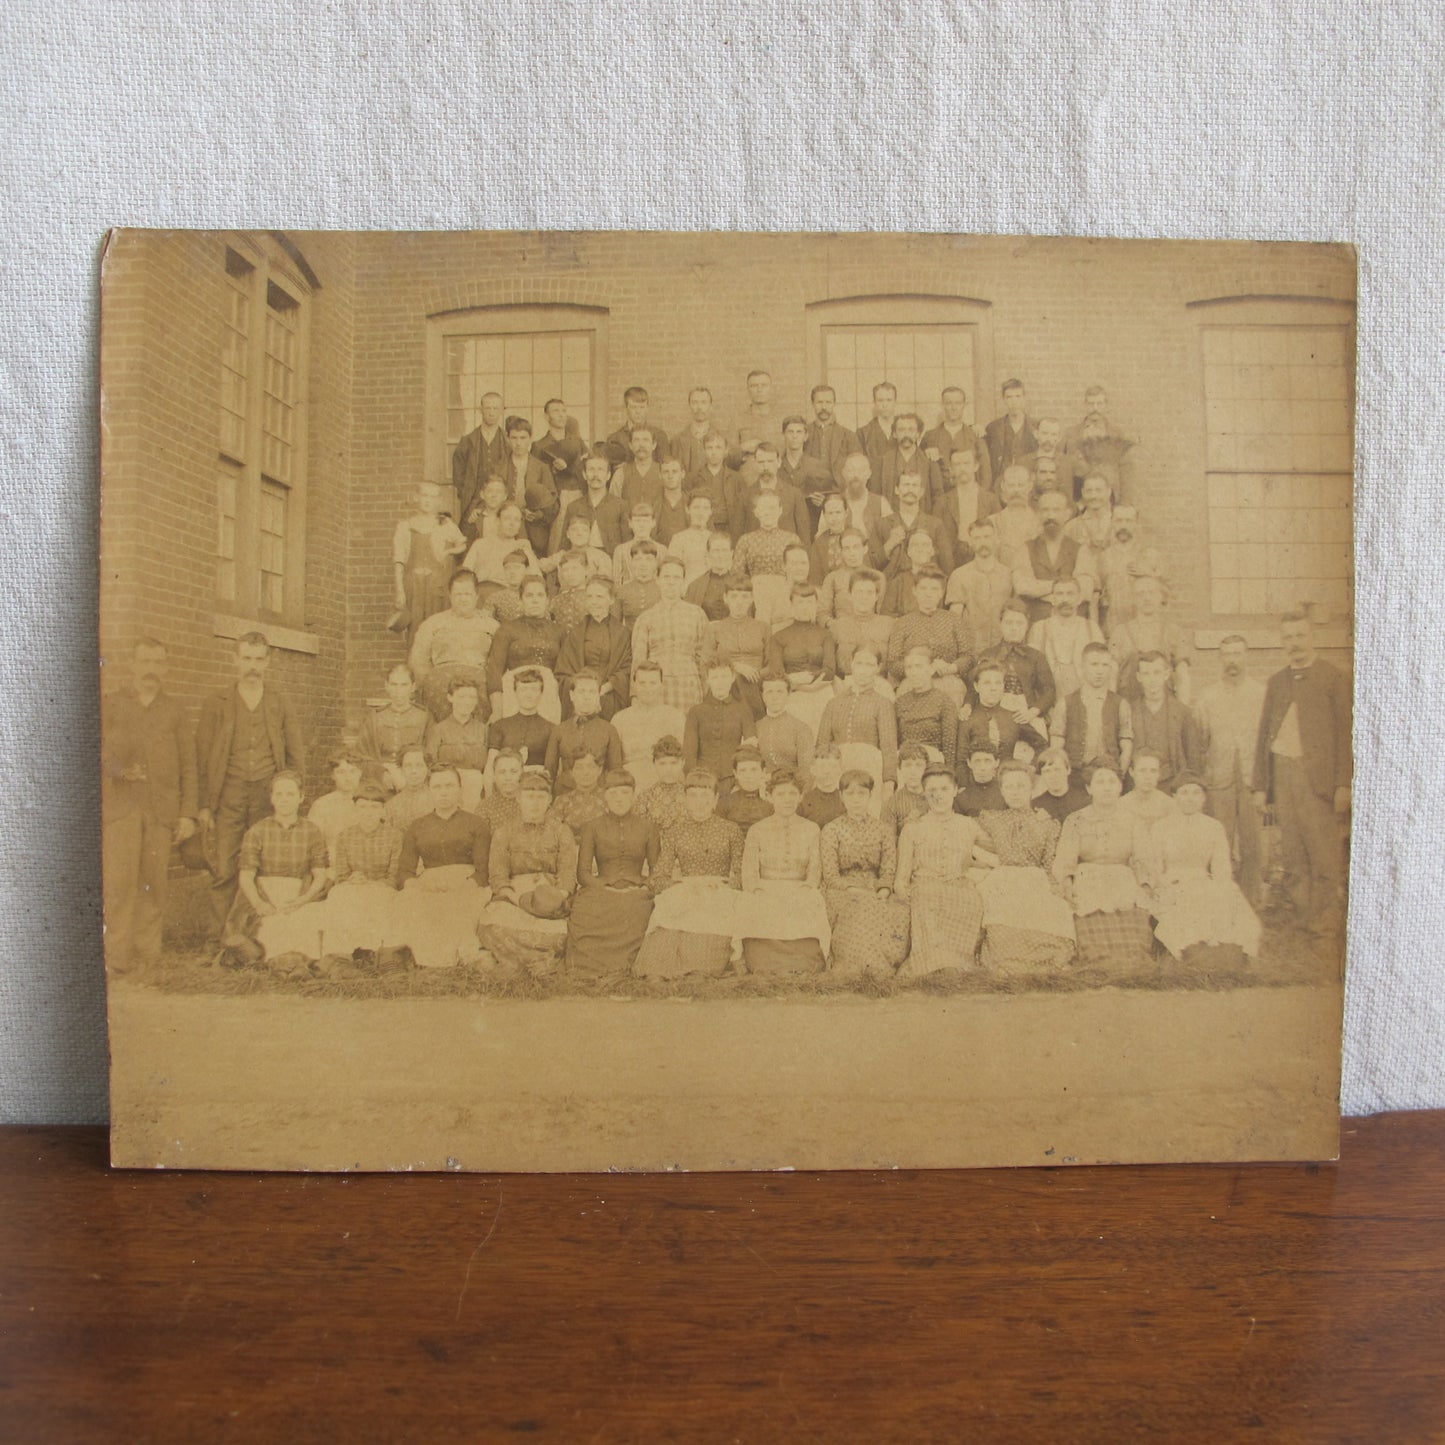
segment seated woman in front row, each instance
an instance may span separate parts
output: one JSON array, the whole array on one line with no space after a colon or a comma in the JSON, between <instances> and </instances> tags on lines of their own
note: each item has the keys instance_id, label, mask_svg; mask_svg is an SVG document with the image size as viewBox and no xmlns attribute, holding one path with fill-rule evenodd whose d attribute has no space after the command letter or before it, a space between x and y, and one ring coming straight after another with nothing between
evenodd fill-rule
<instances>
[{"instance_id":1,"label":"seated woman in front row","mask_svg":"<svg viewBox=\"0 0 1445 1445\"><path fill-rule=\"evenodd\" d=\"M1065 818L1053 866L1054 875L1074 909L1079 962L1082 967L1127 974L1153 969L1149 897L1145 890L1156 875L1156 860L1147 825L1119 805L1123 786L1119 773L1109 766L1095 766L1088 780L1090 804Z\"/></svg>"},{"instance_id":2,"label":"seated woman in front row","mask_svg":"<svg viewBox=\"0 0 1445 1445\"><path fill-rule=\"evenodd\" d=\"M634 969L639 977L664 978L695 974L715 976L727 971L736 927L744 841L741 827L717 814L718 778L706 769L693 769L683 778L685 816L663 829L658 864L652 876L655 904Z\"/></svg>"},{"instance_id":3,"label":"seated woman in front row","mask_svg":"<svg viewBox=\"0 0 1445 1445\"><path fill-rule=\"evenodd\" d=\"M831 945L831 929L821 893L820 831L816 824L796 815L803 791L796 774L780 768L769 777L769 797L774 813L752 825L745 838L742 868L744 896L737 933L742 941L743 965L749 973L808 973L822 971Z\"/></svg>"},{"instance_id":4,"label":"seated woman in front row","mask_svg":"<svg viewBox=\"0 0 1445 1445\"><path fill-rule=\"evenodd\" d=\"M1070 964L1075 954L1074 914L1051 875L1061 825L1041 808L1034 806L1032 769L1024 762L1006 758L999 766L996 780L1006 808L982 810L978 819L988 845L998 859L998 866L987 873L979 887L984 900L984 935L980 957L985 968L1003 974L1060 969Z\"/></svg>"},{"instance_id":5,"label":"seated woman in front row","mask_svg":"<svg viewBox=\"0 0 1445 1445\"><path fill-rule=\"evenodd\" d=\"M847 812L823 826L820 841L822 890L832 930L831 974L851 978L870 973L890 977L909 954L910 912L891 896L896 870L896 840L892 824L874 816L869 806L875 782L867 772L856 768L843 773L838 786Z\"/></svg>"},{"instance_id":6,"label":"seated woman in front row","mask_svg":"<svg viewBox=\"0 0 1445 1445\"><path fill-rule=\"evenodd\" d=\"M631 772L612 770L602 779L605 812L581 827L578 857L578 889L571 908L566 949L567 976L598 978L628 974L645 936L653 907L648 881L659 860L659 838L656 826L633 808L637 790Z\"/></svg>"},{"instance_id":7,"label":"seated woman in front row","mask_svg":"<svg viewBox=\"0 0 1445 1445\"><path fill-rule=\"evenodd\" d=\"M550 780L544 770L526 770L519 785L520 818L502 825L491 839L489 870L492 898L476 930L481 943L497 962L519 966L540 979L556 972L567 943L566 911L577 883L577 843L569 827L547 813L551 802Z\"/></svg>"}]
</instances>

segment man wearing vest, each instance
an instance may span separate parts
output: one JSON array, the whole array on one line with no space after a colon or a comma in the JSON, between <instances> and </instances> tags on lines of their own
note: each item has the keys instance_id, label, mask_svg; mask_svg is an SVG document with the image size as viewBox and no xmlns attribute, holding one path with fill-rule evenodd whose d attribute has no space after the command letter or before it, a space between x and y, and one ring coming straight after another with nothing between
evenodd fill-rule
<instances>
[{"instance_id":1,"label":"man wearing vest","mask_svg":"<svg viewBox=\"0 0 1445 1445\"><path fill-rule=\"evenodd\" d=\"M1106 645L1094 641L1083 648L1083 680L1080 687L1059 702L1054 709L1050 730L1053 746L1066 750L1072 771L1086 770L1099 765L1106 765L1122 773L1128 770L1133 750L1133 718L1129 702L1108 687L1112 661Z\"/></svg>"},{"instance_id":2,"label":"man wearing vest","mask_svg":"<svg viewBox=\"0 0 1445 1445\"><path fill-rule=\"evenodd\" d=\"M300 723L284 698L264 685L271 647L262 632L247 632L237 640L235 660L237 684L206 699L201 708L196 739L200 802L197 820L203 829L215 827L216 872L211 889L217 937L235 897L240 846L247 828L270 814L270 784L277 771L288 770L304 775L304 750Z\"/></svg>"},{"instance_id":3,"label":"man wearing vest","mask_svg":"<svg viewBox=\"0 0 1445 1445\"><path fill-rule=\"evenodd\" d=\"M1345 861L1341 822L1351 807L1352 755L1352 706L1348 679L1316 654L1311 618L1301 612L1284 615L1279 631L1288 666L1271 676L1267 684L1255 764L1255 781L1265 785L1254 797L1260 807L1272 801L1281 835L1288 889L1299 923L1317 939L1337 938L1343 925Z\"/></svg>"}]
</instances>

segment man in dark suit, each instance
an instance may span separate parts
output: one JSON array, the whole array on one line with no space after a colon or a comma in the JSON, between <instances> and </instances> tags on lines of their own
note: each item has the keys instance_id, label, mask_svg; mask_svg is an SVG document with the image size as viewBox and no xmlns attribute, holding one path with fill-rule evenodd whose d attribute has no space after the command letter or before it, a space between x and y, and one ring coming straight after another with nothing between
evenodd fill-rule
<instances>
[{"instance_id":1,"label":"man in dark suit","mask_svg":"<svg viewBox=\"0 0 1445 1445\"><path fill-rule=\"evenodd\" d=\"M812 389L810 399L816 417L809 427L805 451L827 468L837 488L842 486L842 465L847 456L861 448L856 434L835 420L836 396L834 388L820 384Z\"/></svg>"},{"instance_id":2,"label":"man in dark suit","mask_svg":"<svg viewBox=\"0 0 1445 1445\"><path fill-rule=\"evenodd\" d=\"M514 415L507 418L506 430L509 455L499 471L506 483L508 499L522 507L527 537L538 557L547 556L551 529L559 508L559 498L550 467L533 455L532 425L525 417Z\"/></svg>"},{"instance_id":3,"label":"man in dark suit","mask_svg":"<svg viewBox=\"0 0 1445 1445\"><path fill-rule=\"evenodd\" d=\"M905 473L917 475L921 482L921 504L925 512L933 513L943 493L943 480L939 467L923 453L919 445L923 428L921 418L912 412L898 415L894 422L894 447L884 455L878 477L879 494L892 505L897 506L899 477Z\"/></svg>"},{"instance_id":4,"label":"man in dark suit","mask_svg":"<svg viewBox=\"0 0 1445 1445\"><path fill-rule=\"evenodd\" d=\"M1203 752L1202 736L1192 710L1178 699L1166 684L1172 669L1164 652L1153 650L1140 654L1137 673L1141 696L1130 704L1135 751L1152 751L1160 756L1159 788L1172 794L1174 778L1182 773L1197 772Z\"/></svg>"},{"instance_id":5,"label":"man in dark suit","mask_svg":"<svg viewBox=\"0 0 1445 1445\"><path fill-rule=\"evenodd\" d=\"M455 448L452 459L453 487L456 493L458 510L456 521L470 540L475 540L476 532L471 516L487 478L502 471L508 452L505 430L501 424L504 407L503 399L498 393L488 392L480 400L481 424L461 439Z\"/></svg>"},{"instance_id":6,"label":"man in dark suit","mask_svg":"<svg viewBox=\"0 0 1445 1445\"><path fill-rule=\"evenodd\" d=\"M649 394L643 387L634 385L627 388L623 396L626 419L624 425L609 435L604 445L614 468L624 466L633 459L632 431L644 427L651 433L654 457L659 462L671 454L668 435L663 429L648 420Z\"/></svg>"},{"instance_id":7,"label":"man in dark suit","mask_svg":"<svg viewBox=\"0 0 1445 1445\"><path fill-rule=\"evenodd\" d=\"M916 472L904 472L898 477L895 512L878 520L869 539L873 564L891 578L907 568L907 540L915 531L925 531L933 541L935 563L947 576L955 566L955 550L943 520L928 513L922 506L923 480Z\"/></svg>"},{"instance_id":8,"label":"man in dark suit","mask_svg":"<svg viewBox=\"0 0 1445 1445\"><path fill-rule=\"evenodd\" d=\"M264 686L271 648L262 632L245 632L237 641L235 659L237 683L223 692L207 698L202 705L196 739L199 808L197 819L202 828L215 828L216 869L211 894L218 936L237 889L237 859L246 829L270 813L270 784L277 771L288 770L304 775L304 748L299 721L283 696Z\"/></svg>"},{"instance_id":9,"label":"man in dark suit","mask_svg":"<svg viewBox=\"0 0 1445 1445\"><path fill-rule=\"evenodd\" d=\"M869 459L871 468L870 487L875 491L879 491L884 456L894 447L894 421L897 405L897 388L887 381L876 384L872 389L873 415L857 432L858 442Z\"/></svg>"},{"instance_id":10,"label":"man in dark suit","mask_svg":"<svg viewBox=\"0 0 1445 1445\"><path fill-rule=\"evenodd\" d=\"M976 522L983 521L1000 509L999 499L993 491L983 486L977 478L978 454L966 444L947 458L953 484L949 486L935 511L953 542L957 566L972 560L973 550L969 540L969 530Z\"/></svg>"},{"instance_id":11,"label":"man in dark suit","mask_svg":"<svg viewBox=\"0 0 1445 1445\"><path fill-rule=\"evenodd\" d=\"M1000 478L1008 466L1020 463L1037 449L1038 443L1033 424L1027 416L1025 391L1022 381L1012 377L1003 384L1002 393L1005 413L987 425L985 436L993 477Z\"/></svg>"},{"instance_id":12,"label":"man in dark suit","mask_svg":"<svg viewBox=\"0 0 1445 1445\"><path fill-rule=\"evenodd\" d=\"M837 489L831 471L821 461L807 453L808 425L803 416L795 415L784 419L782 426L784 444L778 467L778 477L804 496L808 506L810 531L816 533L824 498Z\"/></svg>"},{"instance_id":13,"label":"man in dark suit","mask_svg":"<svg viewBox=\"0 0 1445 1445\"><path fill-rule=\"evenodd\" d=\"M926 455L940 467L947 487L957 486L957 479L950 474L952 458L958 450L970 450L976 457L976 476L981 486L989 490L992 486L992 472L988 449L982 440L965 420L966 394L961 387L951 386L944 389L941 395L943 417L939 424L923 435L921 445Z\"/></svg>"},{"instance_id":14,"label":"man in dark suit","mask_svg":"<svg viewBox=\"0 0 1445 1445\"><path fill-rule=\"evenodd\" d=\"M195 741L181 705L163 692L167 653L163 642L147 637L134 645L131 684L102 698L102 801L103 885L107 968L122 973L138 962L147 962L159 956L171 844L191 837L196 832L197 792Z\"/></svg>"},{"instance_id":15,"label":"man in dark suit","mask_svg":"<svg viewBox=\"0 0 1445 1445\"><path fill-rule=\"evenodd\" d=\"M1255 761L1255 781L1265 786L1254 795L1258 807L1272 801L1280 830L1288 890L1300 924L1317 939L1337 939L1344 923L1345 854L1340 823L1351 808L1352 758L1352 705L1349 681L1338 670L1317 656L1310 617L1295 611L1281 618L1280 635L1288 666L1271 676L1267 684Z\"/></svg>"}]
</instances>

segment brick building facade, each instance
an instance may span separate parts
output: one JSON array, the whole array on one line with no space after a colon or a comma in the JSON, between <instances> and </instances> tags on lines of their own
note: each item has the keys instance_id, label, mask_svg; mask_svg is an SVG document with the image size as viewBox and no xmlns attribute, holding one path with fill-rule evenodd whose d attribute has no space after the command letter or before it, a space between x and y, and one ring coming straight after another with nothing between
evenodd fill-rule
<instances>
[{"instance_id":1,"label":"brick building facade","mask_svg":"<svg viewBox=\"0 0 1445 1445\"><path fill-rule=\"evenodd\" d=\"M1078 423L1087 386L1104 385L1113 415L1138 439L1133 496L1173 581L1176 612L1201 643L1201 680L1213 678L1211 646L1235 629L1258 641L1257 671L1278 667L1272 620L1281 607L1309 600L1327 619L1326 654L1348 666L1354 262L1332 246L1032 240L881 235L365 234L119 233L107 249L103 314L102 656L122 668L132 638L154 632L172 649L171 690L191 703L230 680L231 637L254 622L277 644L273 676L300 704L311 745L308 791L324 783L326 757L355 725L404 644L383 627L391 607L390 538L420 477L449 480L448 453L494 361L512 380L507 409L537 414L555 382L598 437L621 424L625 386L647 386L655 418L670 431L685 422L688 388L708 384L723 422L742 414L750 369L771 371L779 416L807 409L809 385L825 378L839 387L840 411L867 406L868 387L884 378L919 388L927 425L937 421L937 381L964 384L978 425L999 413L999 384L1014 375L1026 382L1029 414Z\"/></svg>"}]
</instances>

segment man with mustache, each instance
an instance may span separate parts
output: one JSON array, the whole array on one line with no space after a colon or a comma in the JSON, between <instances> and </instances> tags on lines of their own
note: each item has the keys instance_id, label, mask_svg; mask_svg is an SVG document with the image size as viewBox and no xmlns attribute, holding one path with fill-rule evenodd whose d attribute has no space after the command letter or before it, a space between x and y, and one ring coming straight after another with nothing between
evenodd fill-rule
<instances>
[{"instance_id":1,"label":"man with mustache","mask_svg":"<svg viewBox=\"0 0 1445 1445\"><path fill-rule=\"evenodd\" d=\"M861 448L856 434L836 421L836 394L834 388L820 384L812 389L810 399L815 415L813 422L809 424L805 452L826 466L838 489L843 485L842 467L846 457Z\"/></svg>"},{"instance_id":2,"label":"man with mustache","mask_svg":"<svg viewBox=\"0 0 1445 1445\"><path fill-rule=\"evenodd\" d=\"M1097 551L1100 591L1100 621L1107 631L1131 620L1137 612L1133 594L1135 581L1139 576L1162 576L1163 564L1156 549L1144 544L1137 508L1131 505L1118 505L1113 508L1107 544Z\"/></svg>"},{"instance_id":3,"label":"man with mustache","mask_svg":"<svg viewBox=\"0 0 1445 1445\"><path fill-rule=\"evenodd\" d=\"M1317 655L1311 618L1303 612L1290 612L1281 619L1280 634L1287 665L1268 680L1256 750L1254 776L1256 806L1273 803L1280 830L1288 891L1299 923L1314 939L1336 941L1343 927L1345 862L1341 823L1351 808L1352 757L1351 753L1352 705L1349 680Z\"/></svg>"},{"instance_id":4,"label":"man with mustache","mask_svg":"<svg viewBox=\"0 0 1445 1445\"><path fill-rule=\"evenodd\" d=\"M270 785L277 772L290 771L304 777L304 747L300 722L284 697L264 684L270 658L270 645L263 632L251 631L237 639L235 655L236 684L207 698L202 705L196 736L199 810L196 819L202 829L215 828L215 872L211 892L217 939L233 902L238 886L238 859L245 831L271 813Z\"/></svg>"},{"instance_id":5,"label":"man with mustache","mask_svg":"<svg viewBox=\"0 0 1445 1445\"><path fill-rule=\"evenodd\" d=\"M922 481L921 504L926 512L932 514L943 494L943 479L938 465L927 457L920 448L919 443L923 429L922 420L916 413L905 413L896 417L894 424L894 447L883 456L879 478L879 493L893 505L898 506L898 485L901 477L910 474L918 476Z\"/></svg>"},{"instance_id":6,"label":"man with mustache","mask_svg":"<svg viewBox=\"0 0 1445 1445\"><path fill-rule=\"evenodd\" d=\"M194 737L179 703L163 692L168 652L159 639L143 638L132 651L130 684L102 698L103 882L107 969L119 973L159 957L163 915L171 845L195 835L197 803Z\"/></svg>"},{"instance_id":7,"label":"man with mustache","mask_svg":"<svg viewBox=\"0 0 1445 1445\"><path fill-rule=\"evenodd\" d=\"M1079 584L1081 601L1087 603L1093 596L1096 580L1080 566L1086 560L1076 539L1066 534L1065 527L1072 515L1072 506L1062 492L1050 491L1041 496L1038 503L1040 534L1022 547L1014 572L1014 591L1019 596L1029 599L1032 619L1039 623L1050 615L1048 600L1057 582L1071 578Z\"/></svg>"},{"instance_id":8,"label":"man with mustache","mask_svg":"<svg viewBox=\"0 0 1445 1445\"><path fill-rule=\"evenodd\" d=\"M1218 646L1222 678L1201 691L1195 709L1201 736L1207 811L1223 824L1236 861L1237 882L1252 906L1258 907L1261 896L1261 820L1253 799L1255 755L1266 690L1264 683L1246 674L1248 642L1238 634L1225 637Z\"/></svg>"}]
</instances>

